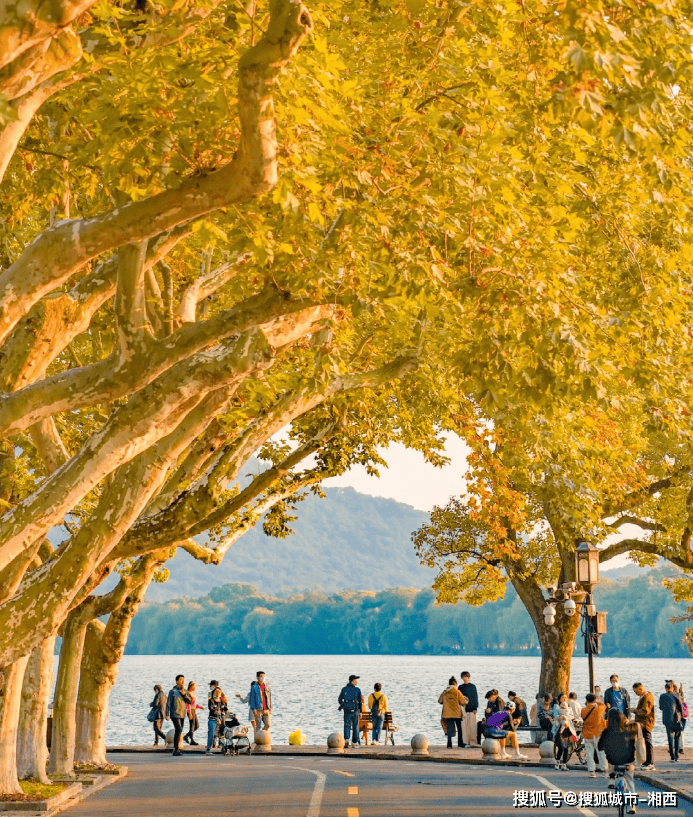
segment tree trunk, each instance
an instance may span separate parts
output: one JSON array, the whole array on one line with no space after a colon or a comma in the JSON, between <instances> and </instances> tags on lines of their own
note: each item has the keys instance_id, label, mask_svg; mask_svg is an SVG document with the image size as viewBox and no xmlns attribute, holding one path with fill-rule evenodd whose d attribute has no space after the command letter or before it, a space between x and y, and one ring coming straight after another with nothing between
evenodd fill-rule
<instances>
[{"instance_id":1,"label":"tree trunk","mask_svg":"<svg viewBox=\"0 0 693 817\"><path fill-rule=\"evenodd\" d=\"M130 590L120 606L111 613L105 626L97 619L90 623L87 632L82 659L77 707L77 736L75 752L75 761L103 765L107 764L105 734L110 694L117 678L119 663L124 653L133 618L157 569L166 561L170 551L165 549L140 559L132 573L137 584Z\"/></svg>"},{"instance_id":2,"label":"tree trunk","mask_svg":"<svg viewBox=\"0 0 693 817\"><path fill-rule=\"evenodd\" d=\"M108 714L108 703L110 694L117 675L118 665L105 665L98 663L102 653L103 634L106 626L96 619L88 625L83 654L77 703L76 722L75 761L79 763L91 763L98 766L106 764L105 731Z\"/></svg>"},{"instance_id":3,"label":"tree trunk","mask_svg":"<svg viewBox=\"0 0 693 817\"><path fill-rule=\"evenodd\" d=\"M22 682L29 655L18 659L5 670L5 682L2 692L0 711L0 796L4 795L23 794L22 790L19 784L17 772L17 737L22 689Z\"/></svg>"},{"instance_id":4,"label":"tree trunk","mask_svg":"<svg viewBox=\"0 0 693 817\"><path fill-rule=\"evenodd\" d=\"M539 684L539 690L540 694L563 692L567 694L570 690L571 661L575 643L576 632L579 627L580 619L579 615L568 617L557 611L556 624L549 628L542 622L539 627L535 623L542 651L542 659Z\"/></svg>"},{"instance_id":5,"label":"tree trunk","mask_svg":"<svg viewBox=\"0 0 693 817\"><path fill-rule=\"evenodd\" d=\"M20 779L32 778L44 783L50 782L46 770L48 751L46 739L48 702L52 687L55 637L48 637L33 652L29 659L25 673L22 689L22 698L17 745L17 771Z\"/></svg>"},{"instance_id":6,"label":"tree trunk","mask_svg":"<svg viewBox=\"0 0 693 817\"><path fill-rule=\"evenodd\" d=\"M539 694L550 693L554 694L559 691L569 692L571 663L576 634L580 623L580 615L566 616L560 606L557 607L556 622L553 626L547 626L544 621L543 610L547 603L540 587L533 578L520 573L511 566L506 566L506 571L517 593L532 619L542 651L542 659L538 690Z\"/></svg>"},{"instance_id":7,"label":"tree trunk","mask_svg":"<svg viewBox=\"0 0 693 817\"><path fill-rule=\"evenodd\" d=\"M54 701L52 741L48 771L49 775L74 776L74 761L76 722L76 702L81 662L85 638L87 624L83 619L82 610L77 608L69 614L64 628Z\"/></svg>"}]
</instances>

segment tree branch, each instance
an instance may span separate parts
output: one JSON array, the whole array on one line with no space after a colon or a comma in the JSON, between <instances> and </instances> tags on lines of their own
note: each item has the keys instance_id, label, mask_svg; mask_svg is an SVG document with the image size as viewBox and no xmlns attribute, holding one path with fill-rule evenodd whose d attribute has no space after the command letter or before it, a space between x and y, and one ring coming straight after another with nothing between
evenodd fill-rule
<instances>
[{"instance_id":1,"label":"tree branch","mask_svg":"<svg viewBox=\"0 0 693 817\"><path fill-rule=\"evenodd\" d=\"M631 524L639 527L644 530L657 531L665 532L666 528L658 523L640 519L640 518L626 514L617 518L617 519L607 525L607 527L618 529L624 525Z\"/></svg>"},{"instance_id":2,"label":"tree branch","mask_svg":"<svg viewBox=\"0 0 693 817\"><path fill-rule=\"evenodd\" d=\"M223 207L250 199L273 188L277 180L277 148L271 91L282 67L288 63L312 27L310 15L302 4L288 0L272 0L270 21L266 35L240 58L238 98L241 139L232 162L209 175L190 178L179 187L130 204L94 218L60 222L37 237L14 263L0 275L0 343L4 340L23 315L43 296L60 285L90 260L106 252L156 236L179 225Z\"/></svg>"},{"instance_id":3,"label":"tree branch","mask_svg":"<svg viewBox=\"0 0 693 817\"><path fill-rule=\"evenodd\" d=\"M60 373L0 398L0 437L16 432L57 413L105 403L136 393L153 383L157 378L215 342L246 332L257 326L263 327L265 335L271 345L282 346L295 340L297 336L309 332L313 317L331 314L331 307L314 305L310 302L285 298L273 291L266 291L242 302L237 306L223 311L203 323L185 325L172 335L148 347L145 356L126 357L123 361L115 355L82 368L76 368ZM288 325L283 316L297 312L295 321Z\"/></svg>"},{"instance_id":4,"label":"tree branch","mask_svg":"<svg viewBox=\"0 0 693 817\"><path fill-rule=\"evenodd\" d=\"M152 337L147 317L145 285L147 241L142 241L137 244L121 247L118 252L118 269L115 302L114 307L120 360L127 362L137 359L139 363L142 356L147 354Z\"/></svg>"}]
</instances>

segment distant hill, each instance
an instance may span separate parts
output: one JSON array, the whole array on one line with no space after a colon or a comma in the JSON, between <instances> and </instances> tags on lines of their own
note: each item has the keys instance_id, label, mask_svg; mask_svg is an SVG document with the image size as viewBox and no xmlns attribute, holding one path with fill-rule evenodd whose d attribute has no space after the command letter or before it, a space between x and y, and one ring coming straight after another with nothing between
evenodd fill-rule
<instances>
[{"instance_id":1,"label":"distant hill","mask_svg":"<svg viewBox=\"0 0 693 817\"><path fill-rule=\"evenodd\" d=\"M297 520L291 524L296 533L283 540L265 536L259 523L236 543L219 566L204 565L181 550L168 564L170 578L166 583L150 586L147 601L164 601L172 598L204 596L214 587L236 582L251 583L262 593L276 594L308 589L332 592L346 589L377 590L399 586L418 588L431 587L436 572L419 564L410 539L411 533L429 520L429 514L389 499L361 494L350 488L326 488L324 500L311 495L298 506Z\"/></svg>"}]
</instances>

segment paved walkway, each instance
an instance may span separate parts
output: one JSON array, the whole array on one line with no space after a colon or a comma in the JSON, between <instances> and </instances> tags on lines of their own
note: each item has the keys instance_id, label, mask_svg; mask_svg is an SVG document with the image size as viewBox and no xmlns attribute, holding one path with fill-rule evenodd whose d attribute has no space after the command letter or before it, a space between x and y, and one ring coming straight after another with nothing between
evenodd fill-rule
<instances>
[{"instance_id":1,"label":"paved walkway","mask_svg":"<svg viewBox=\"0 0 693 817\"><path fill-rule=\"evenodd\" d=\"M128 778L70 810L68 817L217 817L236 815L247 817L493 817L512 817L519 814L554 816L558 801L563 807L557 817L565 813L583 817L614 817L614 805L606 805L607 781L602 778L590 779L582 767L565 772L546 767L497 765L457 762L414 761L399 752L394 759L373 762L362 755L319 756L286 748L268 755L223 757L216 753L211 757L188 751L182 757L160 756L145 752L109 754L109 760L129 766ZM639 817L693 817L693 804L682 799L663 808L653 799L660 793L641 781L636 782ZM516 807L519 796L533 797L537 807ZM591 799L601 796L605 805Z\"/></svg>"},{"instance_id":2,"label":"paved walkway","mask_svg":"<svg viewBox=\"0 0 693 817\"><path fill-rule=\"evenodd\" d=\"M490 763L485 759L479 748L450 749L440 746L431 746L427 757L412 757L410 745L364 747L346 750L344 757L361 760L370 759L438 763L459 763L472 766L523 767L551 769L553 764L541 760L537 746L521 746L521 752L529 757L528 761L507 760ZM670 763L668 749L658 746L653 748L656 771L636 772L636 776L644 782L666 791L674 791L681 797L693 802L693 749L687 750L677 763ZM299 746L275 745L272 749L272 756L288 755L309 757L313 756L326 757L327 746ZM149 746L110 746L111 762L127 764L119 759L120 754L167 754L160 748ZM571 767L569 774L573 774L586 784L590 779L586 773L586 769L575 762ZM204 755L204 746L192 747L184 746L185 754Z\"/></svg>"}]
</instances>

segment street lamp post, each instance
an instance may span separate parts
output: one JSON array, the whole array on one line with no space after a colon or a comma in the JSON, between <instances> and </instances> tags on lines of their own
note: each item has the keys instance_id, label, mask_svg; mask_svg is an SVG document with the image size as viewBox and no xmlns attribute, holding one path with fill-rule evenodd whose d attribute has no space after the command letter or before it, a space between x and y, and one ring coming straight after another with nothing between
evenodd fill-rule
<instances>
[{"instance_id":1,"label":"street lamp post","mask_svg":"<svg viewBox=\"0 0 693 817\"><path fill-rule=\"evenodd\" d=\"M579 613L581 617L581 631L584 637L585 651L588 657L590 692L594 693L594 674L593 655L599 654L600 636L606 632L606 613L597 611L592 595L592 587L599 583L599 549L590 543L582 542L577 546L575 570L577 583L564 583L558 588L548 588L549 594L547 605L543 610L544 620L548 627L555 623L556 607L557 603L563 603L564 613L569 616Z\"/></svg>"}]
</instances>

